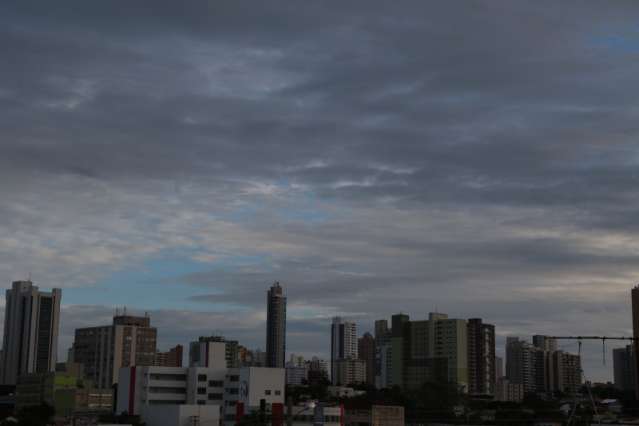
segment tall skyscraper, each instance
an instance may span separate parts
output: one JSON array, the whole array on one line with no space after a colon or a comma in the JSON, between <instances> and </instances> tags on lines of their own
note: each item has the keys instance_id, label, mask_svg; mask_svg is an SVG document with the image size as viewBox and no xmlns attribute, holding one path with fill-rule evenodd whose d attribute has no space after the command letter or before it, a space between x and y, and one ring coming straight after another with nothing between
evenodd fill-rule
<instances>
[{"instance_id":1,"label":"tall skyscraper","mask_svg":"<svg viewBox=\"0 0 639 426\"><path fill-rule=\"evenodd\" d=\"M366 366L366 383L374 387L375 383L375 340L373 336L369 333L365 333L362 337L358 339L358 355L360 359L364 361Z\"/></svg>"},{"instance_id":2,"label":"tall skyscraper","mask_svg":"<svg viewBox=\"0 0 639 426\"><path fill-rule=\"evenodd\" d=\"M479 318L468 319L467 327L468 349L468 371L469 393L479 395L494 395L495 391L495 329L494 325L486 324Z\"/></svg>"},{"instance_id":3,"label":"tall skyscraper","mask_svg":"<svg viewBox=\"0 0 639 426\"><path fill-rule=\"evenodd\" d=\"M286 332L286 298L283 294L282 286L276 281L267 292L267 328L266 345L267 367L281 368L285 368Z\"/></svg>"},{"instance_id":4,"label":"tall skyscraper","mask_svg":"<svg viewBox=\"0 0 639 426\"><path fill-rule=\"evenodd\" d=\"M631 291L632 313L633 332L634 342L634 353L639 355L639 285L634 287ZM635 367L634 368L634 383L638 385L635 386L635 398L639 401L639 356L634 356Z\"/></svg>"},{"instance_id":5,"label":"tall skyscraper","mask_svg":"<svg viewBox=\"0 0 639 426\"><path fill-rule=\"evenodd\" d=\"M331 379L335 384L338 374L338 367L337 363L339 360L350 359L357 359L358 357L357 337L356 324L351 322L343 321L341 317L334 317L331 326Z\"/></svg>"},{"instance_id":6,"label":"tall skyscraper","mask_svg":"<svg viewBox=\"0 0 639 426\"><path fill-rule=\"evenodd\" d=\"M19 376L32 373L42 373L55 371L57 352L61 289L54 289L50 292L42 292L30 281L17 281L12 283L12 288L6 291L5 317L3 346L0 371L2 384L9 385L15 385Z\"/></svg>"},{"instance_id":7,"label":"tall skyscraper","mask_svg":"<svg viewBox=\"0 0 639 426\"><path fill-rule=\"evenodd\" d=\"M118 381L118 374L121 367L138 366L153 366L156 358L157 331L155 327L151 327L149 316L140 317L125 315L115 315L112 325L75 329L74 354L75 362L83 364L86 377L91 380L99 388L109 388Z\"/></svg>"}]
</instances>

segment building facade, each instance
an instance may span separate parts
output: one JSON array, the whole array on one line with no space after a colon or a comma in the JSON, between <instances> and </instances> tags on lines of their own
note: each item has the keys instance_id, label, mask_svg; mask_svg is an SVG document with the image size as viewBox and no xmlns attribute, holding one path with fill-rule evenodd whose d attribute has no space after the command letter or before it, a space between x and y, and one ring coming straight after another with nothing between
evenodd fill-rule
<instances>
[{"instance_id":1,"label":"building facade","mask_svg":"<svg viewBox=\"0 0 639 426\"><path fill-rule=\"evenodd\" d=\"M358 357L365 362L366 372L366 383L372 386L375 386L376 366L376 346L374 337L369 333L365 333L362 337L358 339Z\"/></svg>"},{"instance_id":2,"label":"building facade","mask_svg":"<svg viewBox=\"0 0 639 426\"><path fill-rule=\"evenodd\" d=\"M358 359L357 331L356 324L351 322L345 321L340 317L334 317L331 326L331 379L333 384L337 384L336 380L337 376L338 361L349 359Z\"/></svg>"},{"instance_id":3,"label":"building facade","mask_svg":"<svg viewBox=\"0 0 639 426\"><path fill-rule=\"evenodd\" d=\"M165 352L156 352L155 360L153 365L155 366L178 367L182 367L183 359L183 345L177 345Z\"/></svg>"},{"instance_id":4,"label":"building facade","mask_svg":"<svg viewBox=\"0 0 639 426\"><path fill-rule=\"evenodd\" d=\"M197 366L202 367L207 367L218 364L222 365L226 368L236 368L240 366L239 346L237 341L227 340L221 336L213 336L205 337L201 336L197 341L190 343L189 354L189 366L193 367Z\"/></svg>"},{"instance_id":5,"label":"building facade","mask_svg":"<svg viewBox=\"0 0 639 426\"><path fill-rule=\"evenodd\" d=\"M515 337L508 337L506 351L507 358L506 363L506 376L510 383L523 385L524 393L551 394L558 392L569 394L573 394L578 391L582 383L580 357L581 356L551 349L555 346L549 346L538 339L536 345L521 340Z\"/></svg>"},{"instance_id":6,"label":"building facade","mask_svg":"<svg viewBox=\"0 0 639 426\"><path fill-rule=\"evenodd\" d=\"M150 326L150 320L149 316L139 317L124 315L116 315L113 319L113 325L75 329L74 358L75 362L83 364L86 377L95 383L98 388L109 388L118 381L118 372L121 367L138 366L153 366L156 359L157 329Z\"/></svg>"},{"instance_id":7,"label":"building facade","mask_svg":"<svg viewBox=\"0 0 639 426\"><path fill-rule=\"evenodd\" d=\"M639 355L639 285L634 287L631 291L632 320L633 329L634 345L634 353ZM634 356L634 383L638 385L635 386L635 398L639 401L639 356Z\"/></svg>"},{"instance_id":8,"label":"building facade","mask_svg":"<svg viewBox=\"0 0 639 426\"><path fill-rule=\"evenodd\" d=\"M347 358L334 361L335 375L332 381L333 385L343 386L361 384L366 383L367 376L366 375L366 363L364 360L352 358Z\"/></svg>"},{"instance_id":9,"label":"building facade","mask_svg":"<svg viewBox=\"0 0 639 426\"><path fill-rule=\"evenodd\" d=\"M57 351L61 293L61 289L54 289L50 292L42 292L30 281L17 281L12 283L12 288L6 291L4 331L2 354L0 368L0 383L7 385L15 385L19 376L34 373L45 373L55 371Z\"/></svg>"},{"instance_id":10,"label":"building facade","mask_svg":"<svg viewBox=\"0 0 639 426\"><path fill-rule=\"evenodd\" d=\"M266 366L274 368L284 368L285 364L286 340L286 298L283 293L283 289L278 282L275 282L267 292L267 310L266 353Z\"/></svg>"},{"instance_id":11,"label":"building facade","mask_svg":"<svg viewBox=\"0 0 639 426\"><path fill-rule=\"evenodd\" d=\"M482 319L474 318L468 320L467 326L468 350L468 373L469 393L475 395L494 395L495 389L496 364L495 359L495 329L494 325L483 323Z\"/></svg>"},{"instance_id":12,"label":"building facade","mask_svg":"<svg viewBox=\"0 0 639 426\"><path fill-rule=\"evenodd\" d=\"M614 386L617 388L624 391L634 391L636 385L634 380L636 376L635 371L635 365L633 345L627 345L626 347L613 349Z\"/></svg>"}]
</instances>

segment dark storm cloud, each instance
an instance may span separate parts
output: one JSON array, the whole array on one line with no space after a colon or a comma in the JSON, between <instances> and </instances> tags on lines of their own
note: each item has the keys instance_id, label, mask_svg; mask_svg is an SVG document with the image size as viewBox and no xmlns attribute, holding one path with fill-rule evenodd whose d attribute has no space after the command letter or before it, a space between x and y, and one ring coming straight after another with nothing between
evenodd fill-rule
<instances>
[{"instance_id":1,"label":"dark storm cloud","mask_svg":"<svg viewBox=\"0 0 639 426\"><path fill-rule=\"evenodd\" d=\"M115 7L112 3L19 1L0 5L0 189L4 197L0 207L0 272L16 277L28 269L68 287L89 285L108 272L167 250L198 251L195 257L221 263L202 273L177 278L179 284L203 289L200 296L190 299L216 306L229 303L245 313L263 305L265 283L282 279L297 310L290 323L299 345L321 351L316 338L333 313L351 314L365 322L403 309L423 316L436 305L458 316L490 312L503 333L530 333L568 316L566 327L578 331L593 312L603 312L591 329L618 330L627 310L622 297L637 275L637 209L639 110L634 89L639 82L637 3L522 1L496 2L353 1L334 3L267 2L137 2ZM174 311L198 334L207 320L202 314ZM239 328L221 323L251 342L258 342L254 321ZM69 307L65 314L75 326L91 307ZM223 261L247 256L261 259L241 266ZM179 332L166 323L171 342L179 340Z\"/></svg>"}]
</instances>

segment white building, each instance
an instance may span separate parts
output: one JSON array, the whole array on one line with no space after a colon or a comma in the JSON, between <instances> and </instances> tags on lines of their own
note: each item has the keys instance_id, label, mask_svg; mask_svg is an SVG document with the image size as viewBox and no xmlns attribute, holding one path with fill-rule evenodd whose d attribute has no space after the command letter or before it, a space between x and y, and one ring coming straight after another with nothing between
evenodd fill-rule
<instances>
[{"instance_id":1,"label":"white building","mask_svg":"<svg viewBox=\"0 0 639 426\"><path fill-rule=\"evenodd\" d=\"M142 366L122 368L119 376L116 412L120 413L125 411L134 415L140 415L148 426L181 425L184 418L198 416L200 423L216 420L218 425L221 418L226 425L235 424L238 414L248 413L259 409L262 399L267 407L277 404L283 407L285 386L284 369L252 367L228 369L218 365L218 367L170 367ZM162 421L169 418L177 419L178 423L167 423ZM193 414L197 406L205 408Z\"/></svg>"},{"instance_id":2,"label":"white building","mask_svg":"<svg viewBox=\"0 0 639 426\"><path fill-rule=\"evenodd\" d=\"M281 368L244 367L237 369L229 369L225 383L224 396L224 425L231 426L235 424L237 417L254 412L259 411L262 402L269 411L273 405L279 405L283 409L285 394L285 369Z\"/></svg>"}]
</instances>

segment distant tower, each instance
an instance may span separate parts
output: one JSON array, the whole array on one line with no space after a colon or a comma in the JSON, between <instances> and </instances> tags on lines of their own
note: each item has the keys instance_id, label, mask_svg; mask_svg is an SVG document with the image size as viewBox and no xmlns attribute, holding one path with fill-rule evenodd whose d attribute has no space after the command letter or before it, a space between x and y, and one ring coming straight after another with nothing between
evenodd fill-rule
<instances>
[{"instance_id":1,"label":"distant tower","mask_svg":"<svg viewBox=\"0 0 639 426\"><path fill-rule=\"evenodd\" d=\"M635 379L634 381L635 385L635 396L638 401L639 399L639 356L636 354L639 354L639 332L639 285L631 289L632 311L633 332L634 342L634 355L635 369L634 367Z\"/></svg>"},{"instance_id":2,"label":"distant tower","mask_svg":"<svg viewBox=\"0 0 639 426\"><path fill-rule=\"evenodd\" d=\"M12 283L12 289L6 290L5 319L4 324L3 355L0 367L0 384L15 385L19 376L32 373L44 373L54 371L56 362L61 294L61 289L54 289L50 292L42 292L30 281L17 281Z\"/></svg>"},{"instance_id":3,"label":"distant tower","mask_svg":"<svg viewBox=\"0 0 639 426\"><path fill-rule=\"evenodd\" d=\"M267 367L285 368L286 331L286 298L283 294L282 286L276 281L267 292L267 328L266 345Z\"/></svg>"}]
</instances>

